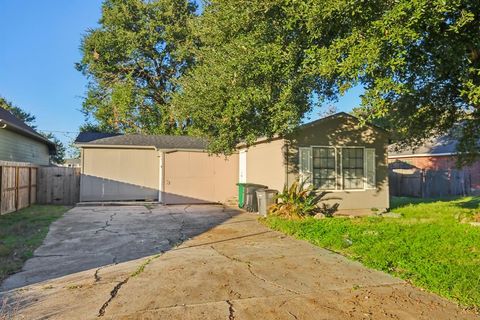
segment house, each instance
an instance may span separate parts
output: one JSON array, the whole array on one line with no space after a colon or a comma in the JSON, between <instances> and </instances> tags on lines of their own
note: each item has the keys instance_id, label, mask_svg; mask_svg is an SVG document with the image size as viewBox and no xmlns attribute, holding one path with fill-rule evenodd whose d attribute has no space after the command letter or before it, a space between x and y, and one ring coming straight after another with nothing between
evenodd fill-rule
<instances>
[{"instance_id":1,"label":"house","mask_svg":"<svg viewBox=\"0 0 480 320\"><path fill-rule=\"evenodd\" d=\"M285 138L261 139L248 148L240 148L239 152L240 174L239 178L241 182L247 181L266 185L273 189L282 190L284 185L290 185L298 179L312 184L316 189L330 192L327 196L330 204L339 203L339 212L358 215L369 214L373 211L385 211L389 206L387 155L388 133L381 128L371 125L361 125L359 120L352 115L342 112L300 126L293 134Z\"/></svg>"},{"instance_id":2,"label":"house","mask_svg":"<svg viewBox=\"0 0 480 320\"><path fill-rule=\"evenodd\" d=\"M340 203L340 209L355 214L370 213L374 210L384 210L389 207L387 160L388 134L381 129L370 125L362 126L358 119L345 113L338 114L303 125L287 138L260 139L250 147L239 145L238 152L227 157L210 155L206 151L207 141L200 138L181 136L110 135L89 133L80 134L76 141L82 155L81 201L158 200L167 204L175 203L230 202L237 197L236 182L248 182L262 184L281 191L285 184L289 185L297 179L305 179L321 190L329 191L330 202Z\"/></svg>"},{"instance_id":3,"label":"house","mask_svg":"<svg viewBox=\"0 0 480 320\"><path fill-rule=\"evenodd\" d=\"M59 165L61 166L71 168L80 168L81 166L81 159L79 158L67 158L69 159L65 159L63 164Z\"/></svg>"},{"instance_id":4,"label":"house","mask_svg":"<svg viewBox=\"0 0 480 320\"><path fill-rule=\"evenodd\" d=\"M0 161L19 162L24 162L39 165L50 165L50 155L56 152L56 145L38 133L32 128L16 117L11 113L5 109L0 107Z\"/></svg>"},{"instance_id":5,"label":"house","mask_svg":"<svg viewBox=\"0 0 480 320\"><path fill-rule=\"evenodd\" d=\"M480 191L480 160L478 160L471 165L461 168L457 168L457 147L458 141L454 138L448 135L443 135L431 139L423 144L414 148L398 149L395 144L390 145L388 157L389 167L391 172L401 172L408 173L408 171L421 171L430 173L433 179L433 174L438 175L440 181L431 181L438 186L438 185L450 179L452 172L458 173L457 180L465 179L465 181L458 181L466 184L467 188L471 189L470 191L476 192ZM453 190L445 190L446 195L463 194L465 187L453 189L458 189L458 193ZM448 189L452 189L452 185L444 187Z\"/></svg>"}]
</instances>

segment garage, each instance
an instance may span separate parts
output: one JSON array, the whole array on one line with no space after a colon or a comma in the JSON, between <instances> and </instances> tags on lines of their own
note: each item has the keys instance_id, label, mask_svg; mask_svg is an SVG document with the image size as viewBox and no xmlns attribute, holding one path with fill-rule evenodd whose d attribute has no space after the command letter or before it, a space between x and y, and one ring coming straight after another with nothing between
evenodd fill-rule
<instances>
[{"instance_id":1,"label":"garage","mask_svg":"<svg viewBox=\"0 0 480 320\"><path fill-rule=\"evenodd\" d=\"M210 155L205 151L206 143L205 139L183 136L147 135L123 135L96 133L81 133L74 142L81 150L81 176L80 201L85 202L120 201L157 201L167 204L222 203L232 202L236 197L236 184L238 180L238 155L234 154L228 157Z\"/></svg>"},{"instance_id":2,"label":"garage","mask_svg":"<svg viewBox=\"0 0 480 320\"><path fill-rule=\"evenodd\" d=\"M169 204L182 203L180 204L191 203L214 202L225 203L235 198L236 192L236 184L238 180L238 156L235 154L227 158L223 156L211 156L204 152L186 151L165 153L165 173L164 202Z\"/></svg>"}]
</instances>

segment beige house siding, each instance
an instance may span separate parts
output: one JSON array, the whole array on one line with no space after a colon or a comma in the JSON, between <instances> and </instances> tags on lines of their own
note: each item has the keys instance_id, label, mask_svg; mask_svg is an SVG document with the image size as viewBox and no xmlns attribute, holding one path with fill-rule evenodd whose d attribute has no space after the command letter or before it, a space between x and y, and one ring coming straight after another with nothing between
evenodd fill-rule
<instances>
[{"instance_id":1,"label":"beige house siding","mask_svg":"<svg viewBox=\"0 0 480 320\"><path fill-rule=\"evenodd\" d=\"M237 192L236 184L238 180L238 154L234 154L226 158L222 156L210 156L207 152L184 151L176 151L178 152L166 153L164 166L165 170L165 187L164 200L166 204L183 203L198 203L213 202L226 203L231 201L236 198Z\"/></svg>"},{"instance_id":2,"label":"beige house siding","mask_svg":"<svg viewBox=\"0 0 480 320\"><path fill-rule=\"evenodd\" d=\"M371 213L373 209L383 210L389 207L388 173L387 154L388 136L384 131L370 127L360 126L355 118L345 116L339 116L330 119L326 119L306 126L300 127L298 131L286 140L279 139L271 141L260 142L248 149L247 160L247 182L264 184L271 188L281 191L285 183L290 185L299 178L298 169L298 163L299 159L298 148L314 146L357 147L374 148L376 160L376 189L358 190L335 190L328 194L329 203L340 203L339 212L347 211L347 213L358 214Z\"/></svg>"},{"instance_id":3,"label":"beige house siding","mask_svg":"<svg viewBox=\"0 0 480 320\"><path fill-rule=\"evenodd\" d=\"M136 200L158 200L159 165L158 152L154 149L99 148L83 148L82 155L81 201Z\"/></svg>"},{"instance_id":4,"label":"beige house siding","mask_svg":"<svg viewBox=\"0 0 480 320\"><path fill-rule=\"evenodd\" d=\"M286 174L285 143L284 139L278 139L267 142L259 143L248 148L247 153L247 169L246 182L253 183L262 184L267 186L272 189L282 190L286 182Z\"/></svg>"},{"instance_id":5,"label":"beige house siding","mask_svg":"<svg viewBox=\"0 0 480 320\"><path fill-rule=\"evenodd\" d=\"M49 165L49 151L46 144L29 138L7 129L0 129L0 160L4 161L25 162L41 165Z\"/></svg>"}]
</instances>

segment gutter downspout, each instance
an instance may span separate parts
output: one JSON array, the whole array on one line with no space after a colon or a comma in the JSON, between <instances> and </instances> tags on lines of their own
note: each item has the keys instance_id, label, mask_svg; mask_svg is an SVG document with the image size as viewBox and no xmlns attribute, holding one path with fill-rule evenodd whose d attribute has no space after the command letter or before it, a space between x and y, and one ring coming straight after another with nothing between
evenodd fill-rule
<instances>
[{"instance_id":1,"label":"gutter downspout","mask_svg":"<svg viewBox=\"0 0 480 320\"><path fill-rule=\"evenodd\" d=\"M164 179L165 175L165 152L160 150L158 155L159 161L159 166L158 187L158 200L160 203L164 203L164 197L165 183Z\"/></svg>"}]
</instances>

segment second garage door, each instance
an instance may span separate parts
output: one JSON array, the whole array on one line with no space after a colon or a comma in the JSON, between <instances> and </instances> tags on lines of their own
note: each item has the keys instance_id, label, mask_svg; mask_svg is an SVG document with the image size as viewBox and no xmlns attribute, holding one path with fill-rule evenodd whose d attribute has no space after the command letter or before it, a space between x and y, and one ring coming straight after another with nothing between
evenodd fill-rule
<instances>
[{"instance_id":1,"label":"second garage door","mask_svg":"<svg viewBox=\"0 0 480 320\"><path fill-rule=\"evenodd\" d=\"M238 181L238 155L235 154L226 158L223 156L210 156L207 152L184 151L176 151L178 152L167 153L165 157L164 170L164 201L166 204L187 203L215 203L213 202L225 203L230 201L235 198L237 190L236 184Z\"/></svg>"}]
</instances>

